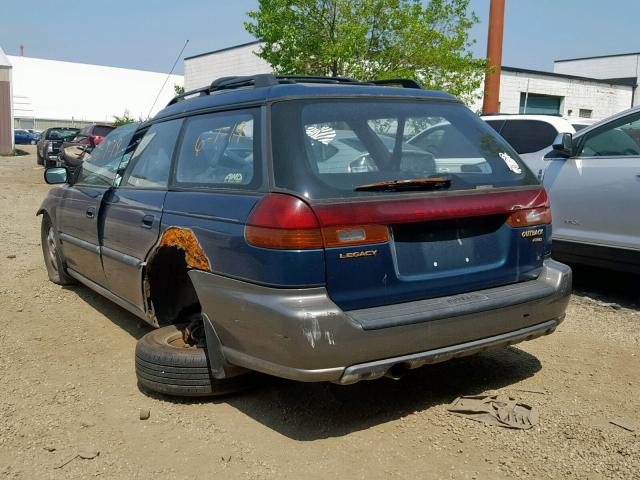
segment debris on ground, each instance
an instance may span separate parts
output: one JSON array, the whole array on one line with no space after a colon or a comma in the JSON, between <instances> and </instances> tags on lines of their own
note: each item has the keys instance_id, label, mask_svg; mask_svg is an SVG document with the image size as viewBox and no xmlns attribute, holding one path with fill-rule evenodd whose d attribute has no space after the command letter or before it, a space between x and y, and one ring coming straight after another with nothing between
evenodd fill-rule
<instances>
[{"instance_id":1,"label":"debris on ground","mask_svg":"<svg viewBox=\"0 0 640 480\"><path fill-rule=\"evenodd\" d=\"M150 416L150 409L146 408L141 408L139 412L139 416L140 420L147 420Z\"/></svg>"},{"instance_id":2,"label":"debris on ground","mask_svg":"<svg viewBox=\"0 0 640 480\"><path fill-rule=\"evenodd\" d=\"M619 310L623 308L620 304L613 302L606 302L589 297L590 296L583 295L581 298L587 301L603 307L611 308L615 310Z\"/></svg>"},{"instance_id":3,"label":"debris on ground","mask_svg":"<svg viewBox=\"0 0 640 480\"><path fill-rule=\"evenodd\" d=\"M477 396L465 396L456 398L447 409L450 413L490 425L494 425L514 429L528 429L537 424L539 418L536 408L517 402L514 398L495 395L479 395Z\"/></svg>"},{"instance_id":4,"label":"debris on ground","mask_svg":"<svg viewBox=\"0 0 640 480\"><path fill-rule=\"evenodd\" d=\"M85 459L87 460L91 460L99 456L100 452L97 450L87 449L83 449L78 452L71 455L64 460L61 464L57 465L54 469L60 469L67 465L77 458Z\"/></svg>"},{"instance_id":5,"label":"debris on ground","mask_svg":"<svg viewBox=\"0 0 640 480\"><path fill-rule=\"evenodd\" d=\"M636 429L636 427L628 422L624 420L620 419L613 419L615 420L610 420L609 423L621 428L630 432L634 432Z\"/></svg>"}]
</instances>

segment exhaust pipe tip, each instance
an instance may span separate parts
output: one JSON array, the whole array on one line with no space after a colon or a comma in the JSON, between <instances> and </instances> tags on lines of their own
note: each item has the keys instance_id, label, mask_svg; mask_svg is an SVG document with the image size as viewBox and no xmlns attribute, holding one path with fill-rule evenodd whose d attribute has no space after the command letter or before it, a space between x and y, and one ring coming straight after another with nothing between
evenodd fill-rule
<instances>
[{"instance_id":1,"label":"exhaust pipe tip","mask_svg":"<svg viewBox=\"0 0 640 480\"><path fill-rule=\"evenodd\" d=\"M395 380L399 380L405 375L408 370L407 366L403 363L395 364L391 367L387 371L384 376L391 379Z\"/></svg>"}]
</instances>

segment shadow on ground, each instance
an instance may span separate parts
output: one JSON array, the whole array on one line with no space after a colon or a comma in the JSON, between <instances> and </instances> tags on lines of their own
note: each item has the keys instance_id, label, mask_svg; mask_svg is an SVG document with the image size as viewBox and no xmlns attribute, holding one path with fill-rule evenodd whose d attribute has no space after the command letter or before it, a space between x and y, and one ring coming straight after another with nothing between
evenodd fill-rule
<instances>
[{"instance_id":1,"label":"shadow on ground","mask_svg":"<svg viewBox=\"0 0 640 480\"><path fill-rule=\"evenodd\" d=\"M627 308L636 309L640 308L640 276L628 273L577 265L571 265L573 272L573 294L580 296L587 296L608 303L615 303Z\"/></svg>"},{"instance_id":2,"label":"shadow on ground","mask_svg":"<svg viewBox=\"0 0 640 480\"><path fill-rule=\"evenodd\" d=\"M84 301L90 305L117 326L129 334L137 340L153 329L151 327L139 318L123 308L85 286L81 285L63 287L74 292Z\"/></svg>"},{"instance_id":3,"label":"shadow on ground","mask_svg":"<svg viewBox=\"0 0 640 480\"><path fill-rule=\"evenodd\" d=\"M532 376L542 368L536 357L517 348L510 347L421 368L411 371L399 381L384 378L379 380L361 382L355 385L343 386L326 383L302 383L264 376L264 383L250 391L217 399L180 399L144 392L149 396L165 402L194 404L227 403L267 427L294 440L307 441L343 436L394 420L418 411L426 410L434 406L449 403L459 396L475 394L503 388Z\"/></svg>"}]
</instances>

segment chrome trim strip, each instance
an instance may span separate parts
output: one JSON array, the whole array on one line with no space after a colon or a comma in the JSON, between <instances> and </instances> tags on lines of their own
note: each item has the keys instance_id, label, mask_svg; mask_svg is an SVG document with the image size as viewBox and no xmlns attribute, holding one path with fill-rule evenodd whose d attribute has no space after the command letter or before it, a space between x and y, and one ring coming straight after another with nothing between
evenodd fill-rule
<instances>
[{"instance_id":1,"label":"chrome trim strip","mask_svg":"<svg viewBox=\"0 0 640 480\"><path fill-rule=\"evenodd\" d=\"M100 253L100 246L91 243L77 238L64 233L60 232L58 238L64 242L67 242L74 245L79 247L90 251L99 255Z\"/></svg>"},{"instance_id":2,"label":"chrome trim strip","mask_svg":"<svg viewBox=\"0 0 640 480\"><path fill-rule=\"evenodd\" d=\"M108 247L102 246L101 251L104 256L114 259L128 265L139 267L143 265L144 261L132 256L124 254L118 251L112 249Z\"/></svg>"}]
</instances>

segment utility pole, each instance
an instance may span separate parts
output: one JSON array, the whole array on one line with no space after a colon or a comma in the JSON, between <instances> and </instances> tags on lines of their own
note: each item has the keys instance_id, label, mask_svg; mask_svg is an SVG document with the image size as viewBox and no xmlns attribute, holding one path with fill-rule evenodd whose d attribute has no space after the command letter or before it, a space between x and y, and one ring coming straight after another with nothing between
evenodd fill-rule
<instances>
[{"instance_id":1,"label":"utility pole","mask_svg":"<svg viewBox=\"0 0 640 480\"><path fill-rule=\"evenodd\" d=\"M499 113L499 99L502 53L505 0L490 0L490 10L487 45L487 58L488 60L487 71L485 75L485 81L483 105L483 114Z\"/></svg>"}]
</instances>

